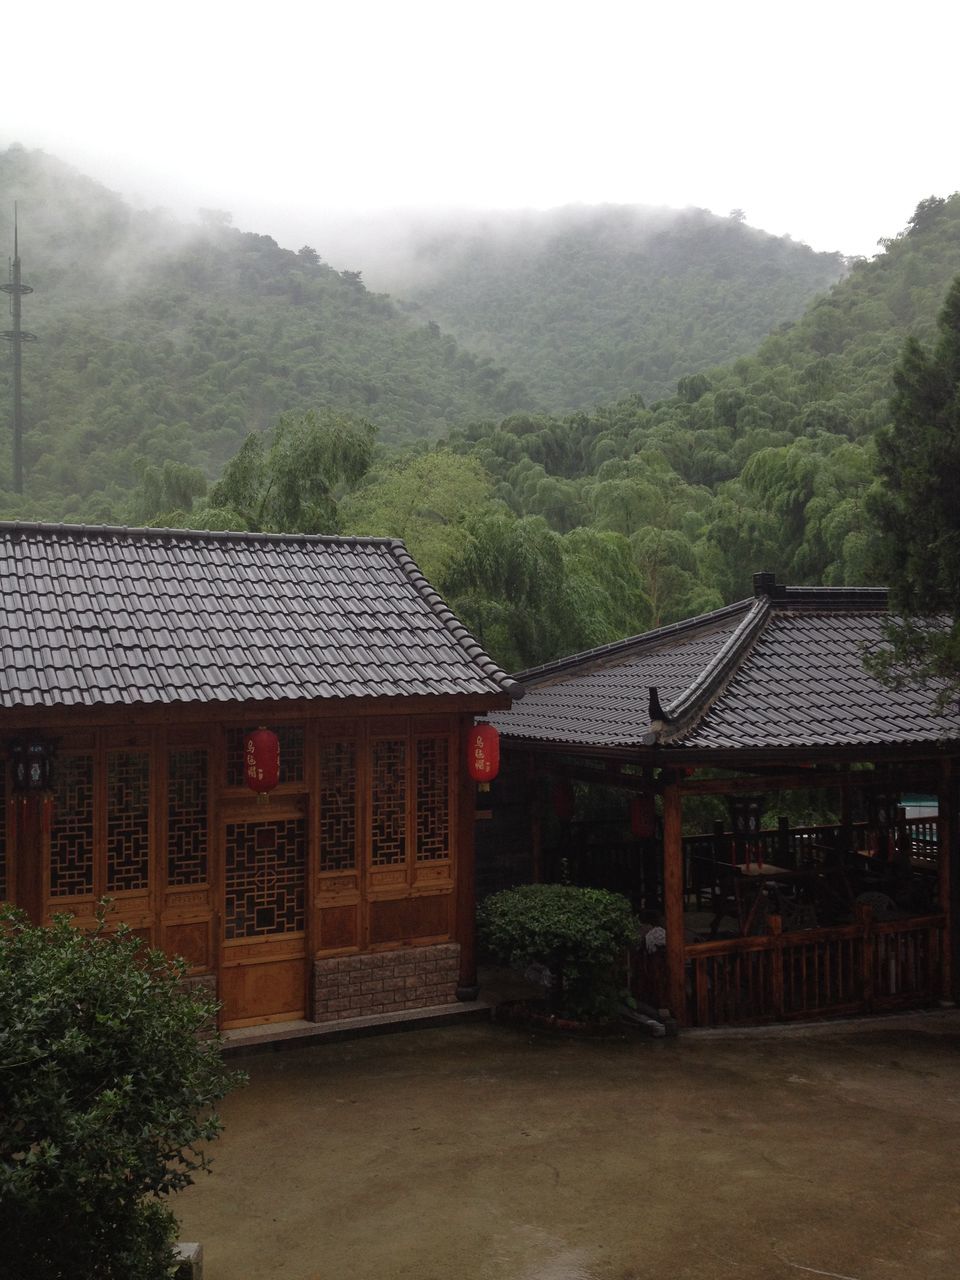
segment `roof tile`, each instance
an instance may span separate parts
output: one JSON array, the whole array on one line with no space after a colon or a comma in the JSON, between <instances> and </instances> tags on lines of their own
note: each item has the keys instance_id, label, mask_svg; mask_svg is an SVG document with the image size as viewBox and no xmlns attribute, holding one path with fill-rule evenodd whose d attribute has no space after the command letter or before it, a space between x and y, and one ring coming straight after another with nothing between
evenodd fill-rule
<instances>
[{"instance_id":1,"label":"roof tile","mask_svg":"<svg viewBox=\"0 0 960 1280\"><path fill-rule=\"evenodd\" d=\"M0 523L0 647L0 706L85 705L379 696L466 694L499 695L517 688L470 636L422 576L401 543L391 540L72 527Z\"/></svg>"}]
</instances>

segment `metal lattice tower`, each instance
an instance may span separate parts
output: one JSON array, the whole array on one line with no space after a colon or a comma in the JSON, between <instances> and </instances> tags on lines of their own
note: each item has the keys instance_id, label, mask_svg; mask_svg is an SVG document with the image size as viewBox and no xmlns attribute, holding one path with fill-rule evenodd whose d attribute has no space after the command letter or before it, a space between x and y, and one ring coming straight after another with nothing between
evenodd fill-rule
<instances>
[{"instance_id":1,"label":"metal lattice tower","mask_svg":"<svg viewBox=\"0 0 960 1280\"><path fill-rule=\"evenodd\" d=\"M22 403L22 344L37 341L37 336L21 329L21 297L32 292L32 288L21 283L21 267L18 245L18 225L17 204L14 208L14 253L10 268L10 283L0 284L1 289L12 297L10 304L13 328L0 334L6 340L12 344L13 366L13 487L17 494L23 494L23 426Z\"/></svg>"}]
</instances>

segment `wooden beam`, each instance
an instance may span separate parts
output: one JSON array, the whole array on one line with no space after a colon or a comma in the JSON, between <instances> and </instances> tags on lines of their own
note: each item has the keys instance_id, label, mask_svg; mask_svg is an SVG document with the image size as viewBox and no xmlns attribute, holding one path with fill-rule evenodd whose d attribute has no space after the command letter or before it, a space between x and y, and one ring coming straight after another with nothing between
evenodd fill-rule
<instances>
[{"instance_id":1,"label":"wooden beam","mask_svg":"<svg viewBox=\"0 0 960 1280\"><path fill-rule=\"evenodd\" d=\"M667 984L670 1011L679 1025L686 1025L685 966L682 827L682 797L678 786L672 785L665 790L663 800L664 915L666 938Z\"/></svg>"},{"instance_id":2,"label":"wooden beam","mask_svg":"<svg viewBox=\"0 0 960 1280\"><path fill-rule=\"evenodd\" d=\"M246 726L251 723L287 723L316 718L469 713L483 715L512 705L508 695L423 696L380 698L370 697L290 700L279 702L221 702L64 707L58 706L0 709L0 731L7 732L26 728L54 733L60 728L130 725L140 727L177 724L217 724Z\"/></svg>"},{"instance_id":3,"label":"wooden beam","mask_svg":"<svg viewBox=\"0 0 960 1280\"><path fill-rule=\"evenodd\" d=\"M838 789L847 786L891 786L888 775L862 770L840 770L834 771L808 770L801 773L765 774L725 778L686 779L678 784L683 796L700 796L803 789ZM905 790L918 783L930 784L932 775L930 771L905 771L897 775L896 787Z\"/></svg>"}]
</instances>

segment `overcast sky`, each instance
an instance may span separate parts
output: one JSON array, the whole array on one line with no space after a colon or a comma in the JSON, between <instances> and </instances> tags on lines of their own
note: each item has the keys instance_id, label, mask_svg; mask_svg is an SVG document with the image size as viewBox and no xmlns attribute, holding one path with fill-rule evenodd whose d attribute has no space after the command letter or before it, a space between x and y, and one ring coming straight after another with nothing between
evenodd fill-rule
<instances>
[{"instance_id":1,"label":"overcast sky","mask_svg":"<svg viewBox=\"0 0 960 1280\"><path fill-rule=\"evenodd\" d=\"M960 189L957 67L960 4L917 0L912 4L765 0L543 3L539 0L353 0L262 3L170 0L161 5L50 0L4 13L4 68L0 91L0 141L47 149L138 202L192 215L199 205L230 210L237 226L271 234L291 248L308 241L323 252L324 212L400 208L546 208L569 203L631 203L745 210L749 223L823 249L870 255L878 238L901 230L919 199Z\"/></svg>"}]
</instances>

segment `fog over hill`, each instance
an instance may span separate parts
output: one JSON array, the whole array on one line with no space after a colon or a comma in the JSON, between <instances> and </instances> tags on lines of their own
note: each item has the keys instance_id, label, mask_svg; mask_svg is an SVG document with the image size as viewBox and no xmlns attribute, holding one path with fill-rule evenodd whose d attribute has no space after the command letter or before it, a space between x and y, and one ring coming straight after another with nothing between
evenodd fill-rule
<instances>
[{"instance_id":1,"label":"fog over hill","mask_svg":"<svg viewBox=\"0 0 960 1280\"><path fill-rule=\"evenodd\" d=\"M79 512L96 492L105 511L135 482L143 463L175 458L215 475L249 432L266 430L283 411L325 407L362 415L374 423L389 446L436 438L456 427L521 411L562 411L638 393L649 401L674 390L679 377L750 351L766 333L801 313L807 300L842 274L843 259L750 229L739 217L627 207L570 208L544 213L434 215L416 222L370 225L352 257L332 232L297 251L281 248L270 235L233 228L229 214L209 209L191 226L160 210L137 210L115 193L50 156L13 146L0 153L0 243L12 247L12 207L19 201L24 280L35 289L25 308L25 324L42 338L25 360L26 461L29 497ZM9 364L0 369L0 403L6 402ZM0 450L0 487L9 463ZM390 284L397 297L369 291Z\"/></svg>"},{"instance_id":2,"label":"fog over hill","mask_svg":"<svg viewBox=\"0 0 960 1280\"><path fill-rule=\"evenodd\" d=\"M545 212L430 214L357 224L347 234L332 227L329 242L364 265L365 278L395 295L412 314L435 321L476 352L509 363L541 404L554 411L585 407L637 392L650 401L672 393L680 377L748 353L775 327L798 318L810 300L843 277L847 261L838 253L819 253L786 237L776 237L746 225L742 212L722 219L706 211L606 205L568 207Z\"/></svg>"}]
</instances>

